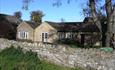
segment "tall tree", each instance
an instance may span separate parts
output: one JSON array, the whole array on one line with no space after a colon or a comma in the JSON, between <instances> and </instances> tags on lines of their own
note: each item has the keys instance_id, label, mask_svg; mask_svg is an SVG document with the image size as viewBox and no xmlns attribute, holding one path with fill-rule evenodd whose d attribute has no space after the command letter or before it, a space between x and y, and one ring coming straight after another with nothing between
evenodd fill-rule
<instances>
[{"instance_id":1,"label":"tall tree","mask_svg":"<svg viewBox=\"0 0 115 70\"><path fill-rule=\"evenodd\" d=\"M106 11L106 16L107 16L106 18L107 18L107 21L106 24L107 24L107 31L106 31L106 47L110 47L110 39L112 34L112 25L111 26L112 22L111 21L112 21L112 18L113 16L112 15L113 15L113 11L114 11L114 6L112 6L112 1L111 0L105 0L105 5L104 5L106 10L105 11ZM101 21L98 19L98 16L96 11L96 0L89 0L89 3L90 4L89 6L91 10L91 14L92 14L93 20L95 24L98 26L98 28L100 29L100 31L102 33L102 28L101 28L102 26L101 26ZM113 8L112 8L113 7Z\"/></svg>"},{"instance_id":2,"label":"tall tree","mask_svg":"<svg viewBox=\"0 0 115 70\"><path fill-rule=\"evenodd\" d=\"M115 4L115 0L105 0L105 4L103 6L99 5L101 6L96 6L98 5L100 1L98 0L89 0L89 3L87 5L90 7L85 7L83 10L83 11L87 16L87 14L93 17L94 22L99 28L100 26L100 31L102 35L102 42L106 42L105 41L107 42L103 44L106 44L104 45L103 46L107 45L105 46L110 46L110 40L112 33L113 29L111 23L113 23L113 26L115 22L112 22L113 18L112 19L113 15L113 10L115 9L113 9ZM103 22L106 21L106 24Z\"/></svg>"},{"instance_id":3,"label":"tall tree","mask_svg":"<svg viewBox=\"0 0 115 70\"><path fill-rule=\"evenodd\" d=\"M106 35L107 33L106 38L106 46L110 46L110 39L112 34L112 30L111 27L112 29L111 22L112 18L111 17L112 9L112 5L111 0L105 0L106 5L105 3L107 17L107 31Z\"/></svg>"},{"instance_id":4,"label":"tall tree","mask_svg":"<svg viewBox=\"0 0 115 70\"><path fill-rule=\"evenodd\" d=\"M31 21L33 21L37 23L41 23L42 21L42 17L44 16L43 12L38 10L39 11L32 11L31 14Z\"/></svg>"},{"instance_id":5,"label":"tall tree","mask_svg":"<svg viewBox=\"0 0 115 70\"><path fill-rule=\"evenodd\" d=\"M22 13L19 11L18 11L14 13L14 16L19 19L21 19Z\"/></svg>"}]
</instances>

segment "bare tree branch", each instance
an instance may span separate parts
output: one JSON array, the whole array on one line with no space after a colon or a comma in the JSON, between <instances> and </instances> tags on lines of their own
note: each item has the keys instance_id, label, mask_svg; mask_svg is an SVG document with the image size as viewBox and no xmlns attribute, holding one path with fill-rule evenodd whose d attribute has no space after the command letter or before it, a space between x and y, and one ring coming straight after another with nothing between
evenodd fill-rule
<instances>
[{"instance_id":1,"label":"bare tree branch","mask_svg":"<svg viewBox=\"0 0 115 70\"><path fill-rule=\"evenodd\" d=\"M95 0L89 0L89 2L90 6L89 4L92 14L91 12L93 20L95 24L96 24L100 31L101 32L102 32L101 28L101 24L99 20L98 19L98 18L95 5Z\"/></svg>"}]
</instances>

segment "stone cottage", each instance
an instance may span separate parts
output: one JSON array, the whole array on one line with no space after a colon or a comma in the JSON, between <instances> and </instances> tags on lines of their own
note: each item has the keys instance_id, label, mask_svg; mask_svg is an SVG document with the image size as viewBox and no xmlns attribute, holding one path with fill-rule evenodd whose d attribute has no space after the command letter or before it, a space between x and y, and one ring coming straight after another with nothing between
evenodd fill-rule
<instances>
[{"instance_id":1,"label":"stone cottage","mask_svg":"<svg viewBox=\"0 0 115 70\"><path fill-rule=\"evenodd\" d=\"M30 42L34 41L34 32L36 27L39 26L38 24L30 21L25 21L21 22L19 26L17 28L17 35L16 36L17 40L28 41L32 41Z\"/></svg>"},{"instance_id":2,"label":"stone cottage","mask_svg":"<svg viewBox=\"0 0 115 70\"><path fill-rule=\"evenodd\" d=\"M97 40L99 40L99 33L98 35L99 30L96 26L96 25L91 22L90 21L89 19L85 19L84 22L51 22L47 21L43 22L40 24L35 23L30 21L24 21L21 23L20 24L17 28L17 40L27 41L36 42L40 42L55 43L59 42L63 40L75 40L84 45L86 45L86 42L92 43L91 44L95 42L95 44ZM96 41L94 41L95 39Z\"/></svg>"}]
</instances>

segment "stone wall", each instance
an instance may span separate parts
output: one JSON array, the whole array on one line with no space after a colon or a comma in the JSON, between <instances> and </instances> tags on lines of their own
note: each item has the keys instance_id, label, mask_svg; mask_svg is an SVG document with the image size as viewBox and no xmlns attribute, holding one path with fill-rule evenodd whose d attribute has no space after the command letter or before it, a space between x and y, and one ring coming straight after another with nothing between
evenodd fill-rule
<instances>
[{"instance_id":1,"label":"stone wall","mask_svg":"<svg viewBox=\"0 0 115 70\"><path fill-rule=\"evenodd\" d=\"M101 49L91 49L93 48L89 49L73 48L71 48L67 45L58 45L48 44L38 43L34 43L20 42L11 40L3 39L1 37L0 42L0 51L6 48L6 47L10 47L12 45L16 47L21 46L19 47L23 48L24 53L25 52L31 50L34 52L37 52L39 58L40 57L41 59L45 59L52 62L52 63L56 63L57 64L66 66L71 67L78 67L76 66L84 67L89 68L87 69L91 70L91 68L94 68L98 70L115 70L115 51L111 52L113 53L108 53L101 51L99 50Z\"/></svg>"}]
</instances>

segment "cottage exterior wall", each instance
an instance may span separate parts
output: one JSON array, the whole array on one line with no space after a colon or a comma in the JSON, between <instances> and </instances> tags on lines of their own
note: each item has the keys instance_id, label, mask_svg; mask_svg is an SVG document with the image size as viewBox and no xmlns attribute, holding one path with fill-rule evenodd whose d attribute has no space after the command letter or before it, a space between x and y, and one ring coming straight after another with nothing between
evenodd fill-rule
<instances>
[{"instance_id":1,"label":"cottage exterior wall","mask_svg":"<svg viewBox=\"0 0 115 70\"><path fill-rule=\"evenodd\" d=\"M47 42L52 43L53 43L58 40L58 37L57 30L50 25L46 22L43 22L42 24L35 29L35 34L34 41L40 41L41 43L42 39L42 33L48 33L48 37Z\"/></svg>"},{"instance_id":2,"label":"cottage exterior wall","mask_svg":"<svg viewBox=\"0 0 115 70\"><path fill-rule=\"evenodd\" d=\"M28 39L26 40L34 41L34 29L29 25L25 22L22 22L17 28L17 32L16 38L19 39L20 39L18 35L20 35L17 33L22 31L28 32Z\"/></svg>"}]
</instances>

